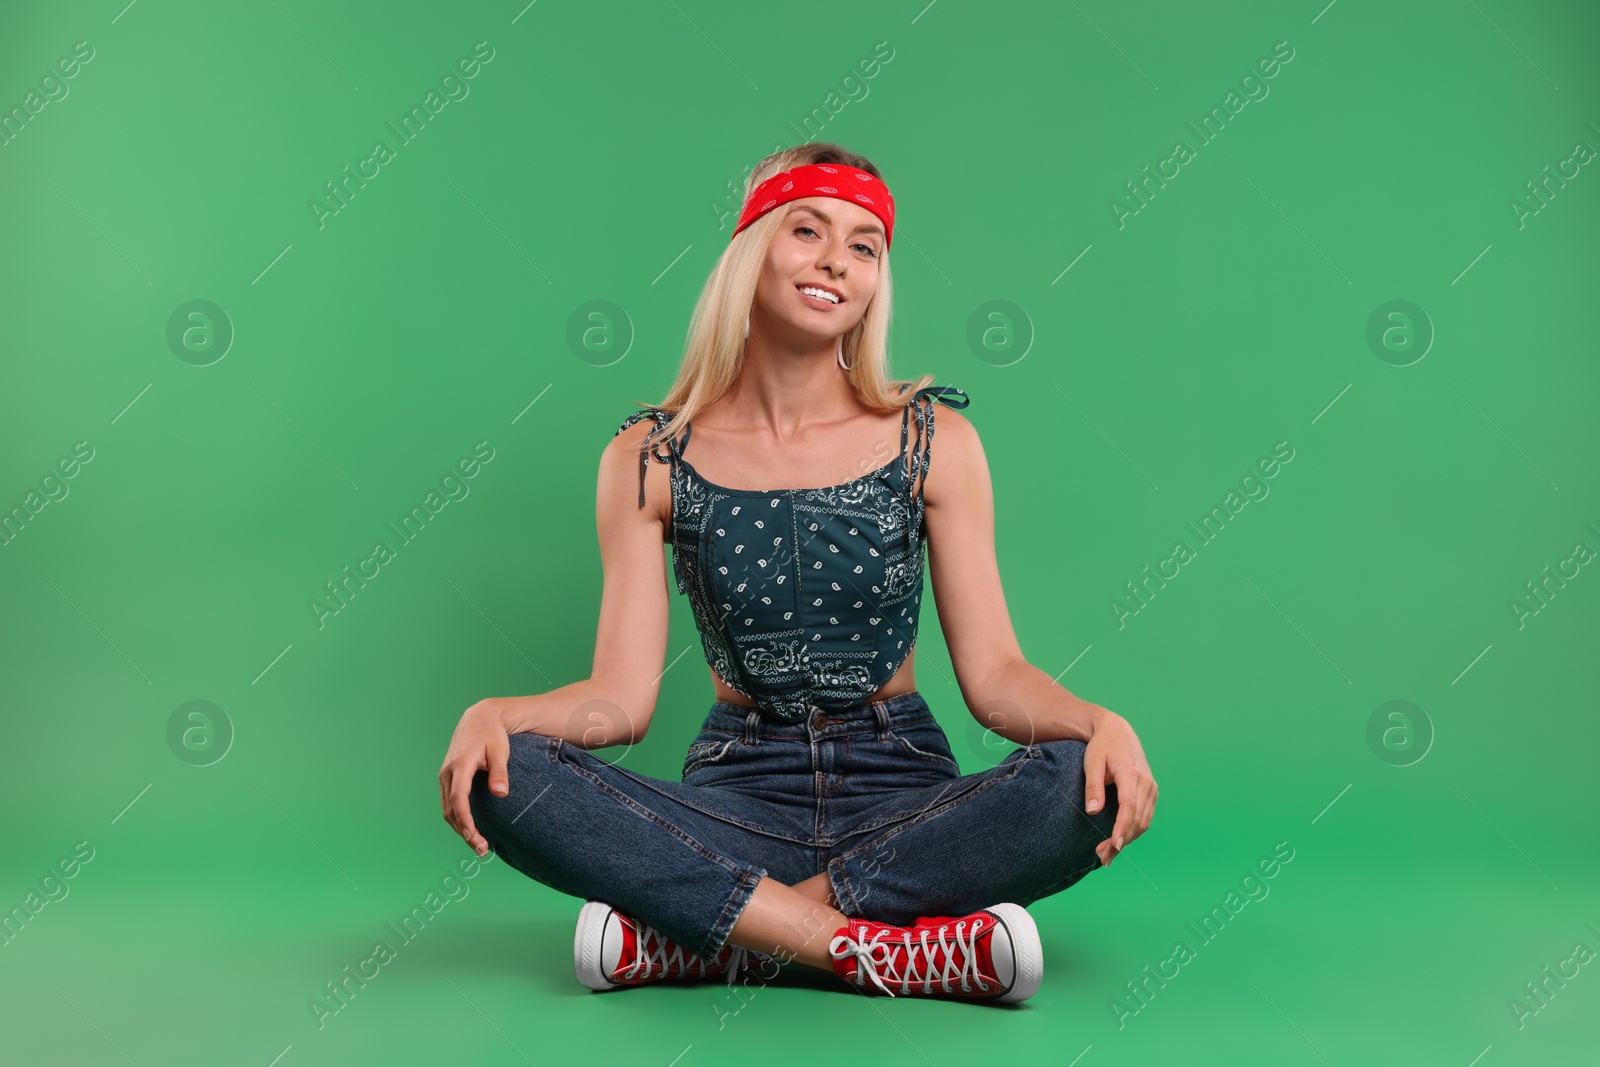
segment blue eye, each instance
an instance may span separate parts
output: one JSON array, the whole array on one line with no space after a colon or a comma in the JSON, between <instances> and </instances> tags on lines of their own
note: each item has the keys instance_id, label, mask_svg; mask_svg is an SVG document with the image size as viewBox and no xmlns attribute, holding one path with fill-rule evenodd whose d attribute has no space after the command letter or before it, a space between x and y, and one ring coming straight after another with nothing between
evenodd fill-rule
<instances>
[{"instance_id":1,"label":"blue eye","mask_svg":"<svg viewBox=\"0 0 1600 1067\"><path fill-rule=\"evenodd\" d=\"M858 242L850 247L864 250L866 254L872 258L878 258L878 254L872 246L866 243ZM795 228L794 234L809 233L814 236L818 236L817 231L808 225L802 225Z\"/></svg>"}]
</instances>

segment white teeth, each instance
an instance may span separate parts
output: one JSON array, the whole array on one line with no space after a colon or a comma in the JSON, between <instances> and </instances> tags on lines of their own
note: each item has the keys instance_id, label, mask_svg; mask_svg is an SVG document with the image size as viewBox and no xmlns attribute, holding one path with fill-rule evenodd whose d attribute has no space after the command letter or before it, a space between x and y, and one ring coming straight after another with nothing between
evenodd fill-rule
<instances>
[{"instance_id":1,"label":"white teeth","mask_svg":"<svg viewBox=\"0 0 1600 1067\"><path fill-rule=\"evenodd\" d=\"M812 287L799 287L801 292L807 295L826 300L836 304L840 302L839 298L826 291Z\"/></svg>"}]
</instances>

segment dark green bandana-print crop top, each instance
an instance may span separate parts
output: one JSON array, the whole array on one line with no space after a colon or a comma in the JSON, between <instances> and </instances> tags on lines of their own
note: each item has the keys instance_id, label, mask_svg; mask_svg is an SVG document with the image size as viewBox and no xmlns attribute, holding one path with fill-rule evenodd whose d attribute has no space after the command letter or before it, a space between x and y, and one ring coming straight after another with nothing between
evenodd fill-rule
<instances>
[{"instance_id":1,"label":"dark green bandana-print crop top","mask_svg":"<svg viewBox=\"0 0 1600 1067\"><path fill-rule=\"evenodd\" d=\"M683 456L693 431L690 423L662 455L659 442L640 454L640 508L645 505L644 481L649 455L671 466L673 564L678 591L688 597L709 665L732 689L751 699L765 716L784 723L803 720L813 708L839 708L863 702L892 678L914 645L917 633L924 563L923 495L916 476L927 471L931 456L934 400L963 409L971 400L957 387L928 386L917 391L903 414L900 452L882 468L851 481L824 488L763 491L725 488L703 480ZM616 435L647 416L663 427L671 416L655 407L631 413ZM916 439L907 464L912 414L916 417Z\"/></svg>"}]
</instances>

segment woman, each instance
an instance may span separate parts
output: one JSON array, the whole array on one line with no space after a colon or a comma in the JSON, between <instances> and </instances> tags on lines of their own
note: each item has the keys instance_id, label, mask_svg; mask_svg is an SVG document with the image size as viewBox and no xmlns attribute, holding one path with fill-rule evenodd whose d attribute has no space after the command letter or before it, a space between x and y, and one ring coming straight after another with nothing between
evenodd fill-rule
<instances>
[{"instance_id":1,"label":"woman","mask_svg":"<svg viewBox=\"0 0 1600 1067\"><path fill-rule=\"evenodd\" d=\"M627 417L600 459L597 514L605 576L593 677L537 696L484 699L463 713L438 778L445 819L480 856L490 848L527 876L583 900L573 951L578 979L595 990L743 972L792 960L834 973L859 990L1021 1001L1037 991L1043 967L1039 936L1023 905L1066 888L1115 856L1148 828L1158 793L1138 739L1124 718L1072 695L1024 660L1010 624L995 558L991 480L976 429L960 414L939 415L940 471L931 473L935 401L966 408L963 391L887 379L893 201L873 163L834 144L812 143L771 155L751 172L740 222L696 305L683 365L666 400ZM717 696L675 783L641 776L587 750L643 739L654 713L669 635L663 542L671 544L677 589L689 597ZM963 776L912 674L925 545L942 626L964 703L986 728L1020 746L994 768Z\"/></svg>"}]
</instances>

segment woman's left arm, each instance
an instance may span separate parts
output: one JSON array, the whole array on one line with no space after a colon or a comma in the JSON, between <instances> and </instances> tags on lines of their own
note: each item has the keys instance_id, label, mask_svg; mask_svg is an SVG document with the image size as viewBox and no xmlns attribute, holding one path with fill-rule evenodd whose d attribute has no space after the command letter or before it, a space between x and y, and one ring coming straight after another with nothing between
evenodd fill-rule
<instances>
[{"instance_id":1,"label":"woman's left arm","mask_svg":"<svg viewBox=\"0 0 1600 1067\"><path fill-rule=\"evenodd\" d=\"M1105 784L1115 784L1119 811L1110 837L1095 849L1105 865L1149 827L1159 793L1137 734L1122 716L1077 697L1024 659L1007 610L995 549L993 489L987 461L976 428L956 411L938 410L935 452L923 487L929 568L941 625L965 704L983 727L1018 744L1068 739L1085 741L1086 811L1092 814L1104 807Z\"/></svg>"}]
</instances>

